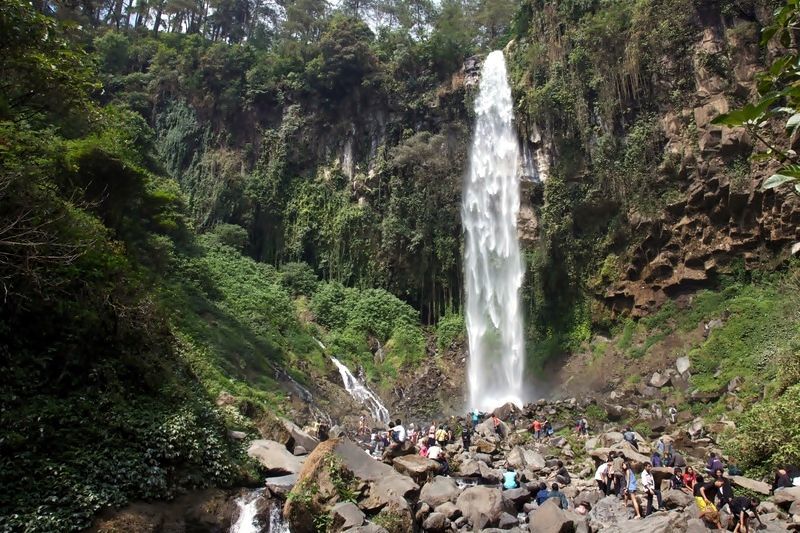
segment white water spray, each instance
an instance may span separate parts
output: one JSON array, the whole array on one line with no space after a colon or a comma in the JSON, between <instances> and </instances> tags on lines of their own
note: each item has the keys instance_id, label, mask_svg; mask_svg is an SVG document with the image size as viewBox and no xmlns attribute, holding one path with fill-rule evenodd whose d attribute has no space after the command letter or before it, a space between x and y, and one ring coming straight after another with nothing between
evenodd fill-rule
<instances>
[{"instance_id":1,"label":"white water spray","mask_svg":"<svg viewBox=\"0 0 800 533\"><path fill-rule=\"evenodd\" d=\"M348 368L337 359L331 355L331 359L338 369L340 373L345 388L351 396L366 407L374 420L387 424L390 420L388 409L383 405L377 396L363 384L350 372Z\"/></svg>"},{"instance_id":2,"label":"white water spray","mask_svg":"<svg viewBox=\"0 0 800 533\"><path fill-rule=\"evenodd\" d=\"M475 102L476 124L471 153L470 165L463 192L462 219L466 239L464 257L466 293L466 322L469 346L469 386L471 407L489 411L509 401L522 406L522 380L524 368L524 340L519 294L524 272L517 234L517 218L519 210L519 143L513 127L513 104L502 51L493 51L486 59L482 69L479 93Z\"/></svg>"},{"instance_id":3,"label":"white water spray","mask_svg":"<svg viewBox=\"0 0 800 533\"><path fill-rule=\"evenodd\" d=\"M239 509L239 514L235 523L231 526L230 533L257 533L262 530L257 524L256 516L257 514L257 503L262 491L258 490L242 495L236 499L236 503Z\"/></svg>"}]
</instances>

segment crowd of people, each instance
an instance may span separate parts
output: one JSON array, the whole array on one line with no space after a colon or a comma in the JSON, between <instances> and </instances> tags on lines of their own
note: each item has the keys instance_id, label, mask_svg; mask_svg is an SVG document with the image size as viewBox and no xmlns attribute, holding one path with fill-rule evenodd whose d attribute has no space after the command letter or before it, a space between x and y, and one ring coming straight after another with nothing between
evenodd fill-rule
<instances>
[{"instance_id":1,"label":"crowd of people","mask_svg":"<svg viewBox=\"0 0 800 533\"><path fill-rule=\"evenodd\" d=\"M638 477L622 452L610 452L608 459L597 467L593 478L603 496L615 496L633 509L635 520L665 509L662 500L663 470L657 482L652 470L654 467L671 468L671 475L668 479L668 489L677 490L693 496L699 515L710 526L722 528L720 510L726 509L731 517L734 533L749 533L753 518L762 524L757 509L760 503L757 497L735 496L730 478L726 477L726 468L720 456L710 453L703 472L697 472L688 464L682 454L673 448L673 442L667 436L657 440L649 462L645 463L641 474ZM369 433L369 450L375 458L386 458L391 455L392 450L410 444L415 447L415 452L439 463L438 475L450 475L446 446L460 439L464 449L470 449L474 429L487 414L473 409L462 424L453 417L450 422L431 422L429 426L410 423L407 430L399 418L384 430L365 431ZM558 461L557 466L546 481L540 481L534 499L540 505L549 499L555 499L560 507L566 509L571 506L562 489L573 481L563 462ZM772 491L797 485L800 480L800 470L789 466L777 470ZM534 418L527 429L536 441L552 436L554 433L552 424L547 418ZM502 488L510 490L520 487L520 475L511 468L502 469ZM623 440L639 451L638 435L628 426L623 433ZM500 437L504 437L505 426L495 414L489 415L490 426ZM575 422L575 431L579 437L588 437L589 425L584 417ZM592 506L586 501L576 502L572 509L579 514L587 514ZM741 471L733 464L727 466L727 476L741 475ZM362 434L366 428L363 416L360 424L359 433ZM639 500L638 495L644 495L644 505Z\"/></svg>"}]
</instances>

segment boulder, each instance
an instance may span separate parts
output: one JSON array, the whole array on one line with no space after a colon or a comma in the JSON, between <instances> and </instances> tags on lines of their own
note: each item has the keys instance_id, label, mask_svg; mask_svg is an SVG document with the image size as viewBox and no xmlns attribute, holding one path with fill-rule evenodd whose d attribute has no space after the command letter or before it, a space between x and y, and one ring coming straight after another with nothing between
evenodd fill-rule
<instances>
[{"instance_id":1,"label":"boulder","mask_svg":"<svg viewBox=\"0 0 800 533\"><path fill-rule=\"evenodd\" d=\"M424 483L430 475L438 471L440 464L436 461L417 455L405 455L407 456L396 457L393 461L394 468L400 473L410 477L419 484Z\"/></svg>"},{"instance_id":2,"label":"boulder","mask_svg":"<svg viewBox=\"0 0 800 533\"><path fill-rule=\"evenodd\" d=\"M436 476L433 480L425 484L422 488L419 499L420 501L428 504L433 508L447 502L454 502L459 494L459 489L455 481L451 477Z\"/></svg>"},{"instance_id":3,"label":"boulder","mask_svg":"<svg viewBox=\"0 0 800 533\"><path fill-rule=\"evenodd\" d=\"M433 512L423 522L422 526L425 530L432 531L444 531L447 520L447 517L443 514L438 512Z\"/></svg>"},{"instance_id":4,"label":"boulder","mask_svg":"<svg viewBox=\"0 0 800 533\"><path fill-rule=\"evenodd\" d=\"M294 456L284 445L274 441L260 439L252 442L247 452L249 456L255 459L267 470L268 474L298 474L301 470L303 466L305 458Z\"/></svg>"},{"instance_id":5,"label":"boulder","mask_svg":"<svg viewBox=\"0 0 800 533\"><path fill-rule=\"evenodd\" d=\"M676 368L679 374L683 374L687 372L691 367L691 361L688 356L684 356L676 359Z\"/></svg>"},{"instance_id":6,"label":"boulder","mask_svg":"<svg viewBox=\"0 0 800 533\"><path fill-rule=\"evenodd\" d=\"M308 433L292 422L283 418L279 419L291 438L290 442L287 444L287 448L294 452L296 446L300 446L309 453L319 444L319 440L312 436ZM301 454L295 453L296 456Z\"/></svg>"},{"instance_id":7,"label":"boulder","mask_svg":"<svg viewBox=\"0 0 800 533\"><path fill-rule=\"evenodd\" d=\"M783 488L777 489L774 493L773 500L778 506L787 507L796 501L800 500L800 487L790 487L788 488Z\"/></svg>"},{"instance_id":8,"label":"boulder","mask_svg":"<svg viewBox=\"0 0 800 533\"><path fill-rule=\"evenodd\" d=\"M365 518L364 514L353 502L341 502L335 504L331 512L332 518L332 527L334 531L338 531L363 525Z\"/></svg>"},{"instance_id":9,"label":"boulder","mask_svg":"<svg viewBox=\"0 0 800 533\"><path fill-rule=\"evenodd\" d=\"M448 501L438 506L434 509L437 512L444 514L448 519L452 520L458 517L461 513L457 506L452 502Z\"/></svg>"},{"instance_id":10,"label":"boulder","mask_svg":"<svg viewBox=\"0 0 800 533\"><path fill-rule=\"evenodd\" d=\"M522 470L527 468L534 472L542 469L546 467L546 462L543 456L539 453L533 450L527 449L520 446L515 446L507 456L506 461L507 465L517 470Z\"/></svg>"},{"instance_id":11,"label":"boulder","mask_svg":"<svg viewBox=\"0 0 800 533\"><path fill-rule=\"evenodd\" d=\"M769 495L771 492L771 486L767 483L755 480L742 476L729 476L733 485L763 495Z\"/></svg>"},{"instance_id":12,"label":"boulder","mask_svg":"<svg viewBox=\"0 0 800 533\"><path fill-rule=\"evenodd\" d=\"M290 492L297 482L298 476L296 473L283 476L266 478L266 486L272 495L279 496L284 499L289 492Z\"/></svg>"},{"instance_id":13,"label":"boulder","mask_svg":"<svg viewBox=\"0 0 800 533\"><path fill-rule=\"evenodd\" d=\"M521 510L525 503L531 500L531 493L526 487L520 487L515 489L503 490L503 498L510 501L517 510Z\"/></svg>"},{"instance_id":14,"label":"boulder","mask_svg":"<svg viewBox=\"0 0 800 533\"><path fill-rule=\"evenodd\" d=\"M502 512L500 516L498 522L498 528L502 530L505 529L509 529L518 525L519 525L519 520L516 516L506 512Z\"/></svg>"},{"instance_id":15,"label":"boulder","mask_svg":"<svg viewBox=\"0 0 800 533\"><path fill-rule=\"evenodd\" d=\"M520 409L514 404L509 402L494 410L493 413L501 420L505 421L510 419L513 415L517 415L521 413Z\"/></svg>"},{"instance_id":16,"label":"boulder","mask_svg":"<svg viewBox=\"0 0 800 533\"><path fill-rule=\"evenodd\" d=\"M575 529L575 523L574 514L561 509L555 499L548 499L543 505L529 514L528 523L530 533L572 533Z\"/></svg>"},{"instance_id":17,"label":"boulder","mask_svg":"<svg viewBox=\"0 0 800 533\"><path fill-rule=\"evenodd\" d=\"M347 533L389 533L386 529L376 524L372 523L367 523L367 524L354 528L347 530Z\"/></svg>"},{"instance_id":18,"label":"boulder","mask_svg":"<svg viewBox=\"0 0 800 533\"><path fill-rule=\"evenodd\" d=\"M708 533L709 530L701 519L697 518L692 518L687 521L686 527L686 533Z\"/></svg>"},{"instance_id":19,"label":"boulder","mask_svg":"<svg viewBox=\"0 0 800 533\"><path fill-rule=\"evenodd\" d=\"M486 454L490 454L494 453L497 449L497 445L495 443L488 440L484 438L482 438L477 441L473 444L476 446L478 452Z\"/></svg>"},{"instance_id":20,"label":"boulder","mask_svg":"<svg viewBox=\"0 0 800 533\"><path fill-rule=\"evenodd\" d=\"M486 483L493 484L500 483L503 478L502 472L496 469L491 468L482 461L479 464L480 472L480 476Z\"/></svg>"},{"instance_id":21,"label":"boulder","mask_svg":"<svg viewBox=\"0 0 800 533\"><path fill-rule=\"evenodd\" d=\"M498 525L500 517L503 512L514 512L513 508L508 501L503 498L501 490L484 486L476 486L467 489L460 494L456 502L457 507L472 526L474 530L478 530Z\"/></svg>"},{"instance_id":22,"label":"boulder","mask_svg":"<svg viewBox=\"0 0 800 533\"><path fill-rule=\"evenodd\" d=\"M664 505L666 509L673 509L684 508L692 504L693 499L691 495L679 490L665 490L662 496Z\"/></svg>"},{"instance_id":23,"label":"boulder","mask_svg":"<svg viewBox=\"0 0 800 533\"><path fill-rule=\"evenodd\" d=\"M468 459L460 464L458 468L458 472L461 476L468 477L476 477L480 476L480 466L479 462L474 460Z\"/></svg>"},{"instance_id":24,"label":"boulder","mask_svg":"<svg viewBox=\"0 0 800 533\"><path fill-rule=\"evenodd\" d=\"M650 379L649 384L651 386L659 389L665 387L670 381L671 376L667 373L654 372Z\"/></svg>"}]
</instances>

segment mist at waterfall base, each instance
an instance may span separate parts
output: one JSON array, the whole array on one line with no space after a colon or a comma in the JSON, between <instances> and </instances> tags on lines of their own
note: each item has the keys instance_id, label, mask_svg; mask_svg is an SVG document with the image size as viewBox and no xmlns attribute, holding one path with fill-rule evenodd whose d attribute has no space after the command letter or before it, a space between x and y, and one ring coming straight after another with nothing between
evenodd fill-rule
<instances>
[{"instance_id":1,"label":"mist at waterfall base","mask_svg":"<svg viewBox=\"0 0 800 533\"><path fill-rule=\"evenodd\" d=\"M518 175L519 143L513 124L513 102L502 51L496 51L489 54L483 64L478 95L475 101L476 120L469 165L462 195L462 222L465 233L464 261L466 294L465 318L469 348L468 377L470 407L488 411L508 402L523 406L524 345L523 326L519 293L524 275L524 268L517 235L517 222L520 200L520 187Z\"/></svg>"}]
</instances>

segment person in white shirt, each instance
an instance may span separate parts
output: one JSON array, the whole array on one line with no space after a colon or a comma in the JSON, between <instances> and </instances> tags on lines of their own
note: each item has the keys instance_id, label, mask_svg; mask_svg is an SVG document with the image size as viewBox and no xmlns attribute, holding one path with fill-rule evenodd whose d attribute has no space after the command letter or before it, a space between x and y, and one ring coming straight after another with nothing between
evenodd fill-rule
<instances>
[{"instance_id":1,"label":"person in white shirt","mask_svg":"<svg viewBox=\"0 0 800 533\"><path fill-rule=\"evenodd\" d=\"M609 473L611 469L612 461L608 460L597 468L594 478L597 483L598 487L605 496L609 496Z\"/></svg>"},{"instance_id":2,"label":"person in white shirt","mask_svg":"<svg viewBox=\"0 0 800 533\"><path fill-rule=\"evenodd\" d=\"M660 488L656 486L654 478L651 472L652 465L649 463L645 463L645 467L641 475L642 484L646 495L647 505L645 516L652 514L653 510L653 497L655 496L657 500L659 510L663 509L662 497Z\"/></svg>"},{"instance_id":3,"label":"person in white shirt","mask_svg":"<svg viewBox=\"0 0 800 533\"><path fill-rule=\"evenodd\" d=\"M440 469L439 473L442 475L449 475L449 464L446 458L446 456L442 448L437 444L435 444L428 449L428 458L436 461L440 464Z\"/></svg>"},{"instance_id":4,"label":"person in white shirt","mask_svg":"<svg viewBox=\"0 0 800 533\"><path fill-rule=\"evenodd\" d=\"M391 429L394 441L401 444L405 442L406 438L406 431L402 423L400 418L395 421L395 426Z\"/></svg>"}]
</instances>

